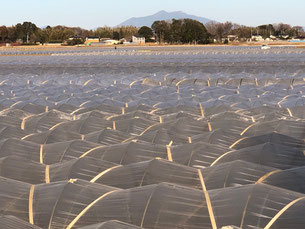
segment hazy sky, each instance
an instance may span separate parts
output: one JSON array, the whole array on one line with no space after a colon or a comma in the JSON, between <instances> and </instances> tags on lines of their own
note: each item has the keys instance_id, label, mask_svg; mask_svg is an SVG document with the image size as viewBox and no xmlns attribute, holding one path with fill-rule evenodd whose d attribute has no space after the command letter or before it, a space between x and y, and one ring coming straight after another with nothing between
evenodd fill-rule
<instances>
[{"instance_id":1,"label":"hazy sky","mask_svg":"<svg viewBox=\"0 0 305 229\"><path fill-rule=\"evenodd\" d=\"M151 1L139 0L40 0L13 0L7 1L1 0L0 25L11 25L25 21L30 21L41 27L48 25L52 26L56 25L79 26L85 28L90 29L106 25L115 26L131 17L138 17L151 15L161 10L172 11L181 11L198 16L206 17L220 22L231 21L237 23L254 26L262 24L283 22L288 24L305 26L305 0L205 0L155 0Z\"/></svg>"}]
</instances>

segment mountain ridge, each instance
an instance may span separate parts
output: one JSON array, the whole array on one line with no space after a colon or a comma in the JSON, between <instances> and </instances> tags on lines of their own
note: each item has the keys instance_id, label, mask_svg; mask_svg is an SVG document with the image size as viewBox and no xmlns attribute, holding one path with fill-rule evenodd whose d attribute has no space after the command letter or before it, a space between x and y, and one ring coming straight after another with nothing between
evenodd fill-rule
<instances>
[{"instance_id":1,"label":"mountain ridge","mask_svg":"<svg viewBox=\"0 0 305 229\"><path fill-rule=\"evenodd\" d=\"M204 24L213 20L206 18L188 14L182 11L166 12L168 11L162 10L152 15L141 17L133 17L125 21L118 25L119 26L132 26L139 27L146 26L151 27L154 21L160 20L164 20L181 19L188 18L199 21Z\"/></svg>"}]
</instances>

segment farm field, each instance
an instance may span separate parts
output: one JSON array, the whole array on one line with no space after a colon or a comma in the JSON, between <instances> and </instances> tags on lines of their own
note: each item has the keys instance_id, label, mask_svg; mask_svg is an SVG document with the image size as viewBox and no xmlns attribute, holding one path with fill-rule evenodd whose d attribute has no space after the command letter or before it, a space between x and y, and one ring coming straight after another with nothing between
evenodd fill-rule
<instances>
[{"instance_id":1,"label":"farm field","mask_svg":"<svg viewBox=\"0 0 305 229\"><path fill-rule=\"evenodd\" d=\"M93 48L7 49L0 50L0 227L19 229L30 228L36 229L43 228L49 229L76 228L88 229L103 228L226 228L304 228L305 194L305 49L293 47L274 47L264 51L259 47L243 46L211 47L195 46L169 47L121 47L117 49L100 47Z\"/></svg>"}]
</instances>

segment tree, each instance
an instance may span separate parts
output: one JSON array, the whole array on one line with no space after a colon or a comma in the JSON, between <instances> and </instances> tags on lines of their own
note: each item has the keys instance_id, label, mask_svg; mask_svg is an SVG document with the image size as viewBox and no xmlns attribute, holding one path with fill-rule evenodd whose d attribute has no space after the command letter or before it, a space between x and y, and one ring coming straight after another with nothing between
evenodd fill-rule
<instances>
[{"instance_id":1,"label":"tree","mask_svg":"<svg viewBox=\"0 0 305 229\"><path fill-rule=\"evenodd\" d=\"M131 40L132 36L136 35L137 33L138 35L138 28L133 26L121 26L123 27L119 27L113 28L114 31L119 32L120 36L120 39L125 38L127 40Z\"/></svg>"},{"instance_id":2,"label":"tree","mask_svg":"<svg viewBox=\"0 0 305 229\"><path fill-rule=\"evenodd\" d=\"M219 23L214 22L210 22L206 24L206 27L208 31L212 36L215 39L219 42L221 42L223 38L227 38L227 36L231 34L234 28L232 22Z\"/></svg>"},{"instance_id":3,"label":"tree","mask_svg":"<svg viewBox=\"0 0 305 229\"><path fill-rule=\"evenodd\" d=\"M239 40L242 41L246 41L246 40L251 38L252 34L252 32L253 28L251 27L235 24L234 23L234 27L232 31L230 32L234 35L238 36Z\"/></svg>"},{"instance_id":4,"label":"tree","mask_svg":"<svg viewBox=\"0 0 305 229\"><path fill-rule=\"evenodd\" d=\"M167 21L155 21L152 26L153 31L156 37L160 43L164 42L171 43L175 43L204 44L210 43L210 35L204 25L198 21L190 19L183 19L177 20L173 19L171 22Z\"/></svg>"},{"instance_id":5,"label":"tree","mask_svg":"<svg viewBox=\"0 0 305 229\"><path fill-rule=\"evenodd\" d=\"M291 26L287 24L281 23L277 24L274 25L275 31L275 35L281 37L287 35L288 35L289 31L291 30Z\"/></svg>"},{"instance_id":6,"label":"tree","mask_svg":"<svg viewBox=\"0 0 305 229\"><path fill-rule=\"evenodd\" d=\"M223 26L224 36L226 37L231 34L233 27L233 26L232 22L228 22L228 21L224 23Z\"/></svg>"},{"instance_id":7,"label":"tree","mask_svg":"<svg viewBox=\"0 0 305 229\"><path fill-rule=\"evenodd\" d=\"M7 27L8 31L8 41L12 42L16 42L17 39L16 28L17 27L13 26L11 27Z\"/></svg>"},{"instance_id":8,"label":"tree","mask_svg":"<svg viewBox=\"0 0 305 229\"><path fill-rule=\"evenodd\" d=\"M162 20L164 21L155 21L152 25L152 29L156 36L159 42L159 43L163 43L165 41L169 41L171 37L170 34L170 23L166 21Z\"/></svg>"},{"instance_id":9,"label":"tree","mask_svg":"<svg viewBox=\"0 0 305 229\"><path fill-rule=\"evenodd\" d=\"M4 44L5 41L8 37L8 30L6 26L1 26L0 29L0 34L1 40Z\"/></svg>"},{"instance_id":10,"label":"tree","mask_svg":"<svg viewBox=\"0 0 305 229\"><path fill-rule=\"evenodd\" d=\"M119 32L115 31L114 30L112 37L114 40L120 40L120 36Z\"/></svg>"},{"instance_id":11,"label":"tree","mask_svg":"<svg viewBox=\"0 0 305 229\"><path fill-rule=\"evenodd\" d=\"M124 38L124 33L122 28L120 28L119 31L119 35L120 39Z\"/></svg>"},{"instance_id":12,"label":"tree","mask_svg":"<svg viewBox=\"0 0 305 229\"><path fill-rule=\"evenodd\" d=\"M50 42L49 41L49 37L48 30L50 29L41 29L39 30L38 30L37 34L39 42L43 44L46 43Z\"/></svg>"},{"instance_id":13,"label":"tree","mask_svg":"<svg viewBox=\"0 0 305 229\"><path fill-rule=\"evenodd\" d=\"M45 31L49 33L48 36L49 37L48 39L50 43L61 43L67 39L73 36L75 36L78 34L73 30L75 29L63 26L55 26L50 29L46 28Z\"/></svg>"},{"instance_id":14,"label":"tree","mask_svg":"<svg viewBox=\"0 0 305 229\"><path fill-rule=\"evenodd\" d=\"M204 25L198 21L190 19L183 19L182 28L182 42L185 43L201 44L205 44L209 43L209 39L210 37L208 32Z\"/></svg>"},{"instance_id":15,"label":"tree","mask_svg":"<svg viewBox=\"0 0 305 229\"><path fill-rule=\"evenodd\" d=\"M30 39L32 34L36 33L38 30L37 26L34 24L30 22L23 22L23 24L19 23L15 26L16 31L16 35L17 39L22 39L23 41L24 42L29 43Z\"/></svg>"},{"instance_id":16,"label":"tree","mask_svg":"<svg viewBox=\"0 0 305 229\"><path fill-rule=\"evenodd\" d=\"M17 23L15 27L16 39L20 39L20 40L24 41L25 36L23 27L21 23Z\"/></svg>"},{"instance_id":17,"label":"tree","mask_svg":"<svg viewBox=\"0 0 305 229\"><path fill-rule=\"evenodd\" d=\"M271 36L272 35L274 35L275 31L275 30L272 24L267 24L269 25L261 25L257 27L258 35L260 35L265 39Z\"/></svg>"},{"instance_id":18,"label":"tree","mask_svg":"<svg viewBox=\"0 0 305 229\"><path fill-rule=\"evenodd\" d=\"M182 30L183 22L182 20L178 20L174 19L172 20L171 29L172 41L175 43L181 43L182 41L182 35L183 31Z\"/></svg>"},{"instance_id":19,"label":"tree","mask_svg":"<svg viewBox=\"0 0 305 229\"><path fill-rule=\"evenodd\" d=\"M222 23L210 22L206 24L206 27L208 31L212 36L215 39L219 42L225 37L225 31L224 24Z\"/></svg>"},{"instance_id":20,"label":"tree","mask_svg":"<svg viewBox=\"0 0 305 229\"><path fill-rule=\"evenodd\" d=\"M294 26L293 28L296 32L296 36L299 37L304 37L305 36L305 32L303 27L301 26Z\"/></svg>"},{"instance_id":21,"label":"tree","mask_svg":"<svg viewBox=\"0 0 305 229\"><path fill-rule=\"evenodd\" d=\"M30 38L33 33L37 32L38 29L36 25L30 22L24 22L22 25L24 33L26 37L26 43L29 43Z\"/></svg>"},{"instance_id":22,"label":"tree","mask_svg":"<svg viewBox=\"0 0 305 229\"><path fill-rule=\"evenodd\" d=\"M139 37L140 36L145 37L145 40L148 42L150 42L152 37L153 37L153 33L152 29L146 26L144 26L140 28L138 32Z\"/></svg>"}]
</instances>

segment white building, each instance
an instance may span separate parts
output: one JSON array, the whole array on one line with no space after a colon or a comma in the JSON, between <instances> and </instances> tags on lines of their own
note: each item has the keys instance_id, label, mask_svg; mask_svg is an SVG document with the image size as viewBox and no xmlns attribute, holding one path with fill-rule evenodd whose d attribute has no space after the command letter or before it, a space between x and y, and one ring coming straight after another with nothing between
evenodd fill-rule
<instances>
[{"instance_id":1,"label":"white building","mask_svg":"<svg viewBox=\"0 0 305 229\"><path fill-rule=\"evenodd\" d=\"M107 45L116 45L120 43L120 41L111 39L107 39L109 40L105 40L101 41L102 44Z\"/></svg>"},{"instance_id":2,"label":"white building","mask_svg":"<svg viewBox=\"0 0 305 229\"><path fill-rule=\"evenodd\" d=\"M238 36L236 35L229 35L228 34L227 39L229 42L234 42L238 41Z\"/></svg>"},{"instance_id":3,"label":"white building","mask_svg":"<svg viewBox=\"0 0 305 229\"><path fill-rule=\"evenodd\" d=\"M257 42L264 41L263 37L259 35L255 35L251 37L251 41L256 41Z\"/></svg>"},{"instance_id":4,"label":"white building","mask_svg":"<svg viewBox=\"0 0 305 229\"><path fill-rule=\"evenodd\" d=\"M276 40L278 38L276 36L272 35L270 35L270 39L272 40Z\"/></svg>"},{"instance_id":5,"label":"white building","mask_svg":"<svg viewBox=\"0 0 305 229\"><path fill-rule=\"evenodd\" d=\"M132 43L139 44L145 44L145 37L136 36L132 36Z\"/></svg>"}]
</instances>

